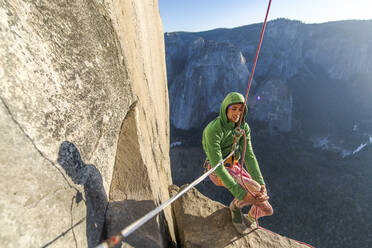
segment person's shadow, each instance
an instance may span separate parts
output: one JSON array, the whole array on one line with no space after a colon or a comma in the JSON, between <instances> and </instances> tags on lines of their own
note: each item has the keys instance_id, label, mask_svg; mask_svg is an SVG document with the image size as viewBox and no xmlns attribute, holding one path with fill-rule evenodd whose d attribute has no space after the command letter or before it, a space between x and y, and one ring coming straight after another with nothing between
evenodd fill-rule
<instances>
[{"instance_id":1,"label":"person's shadow","mask_svg":"<svg viewBox=\"0 0 372 248\"><path fill-rule=\"evenodd\" d=\"M77 148L72 142L64 141L60 146L58 157L58 162L75 184L84 185L84 190L85 202L87 211L86 216L86 234L89 248L94 247L99 244L101 240L105 219L106 211L108 203L107 197L103 185L102 177L99 171L94 165L86 164L82 161L80 154ZM77 204L84 199L80 191L78 191L75 199Z\"/></svg>"}]
</instances>

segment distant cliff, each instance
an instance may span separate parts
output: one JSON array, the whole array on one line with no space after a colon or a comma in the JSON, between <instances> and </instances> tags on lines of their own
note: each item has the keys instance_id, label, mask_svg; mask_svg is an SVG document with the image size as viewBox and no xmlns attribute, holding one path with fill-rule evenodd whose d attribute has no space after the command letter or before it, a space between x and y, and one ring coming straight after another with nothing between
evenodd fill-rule
<instances>
[{"instance_id":1,"label":"distant cliff","mask_svg":"<svg viewBox=\"0 0 372 248\"><path fill-rule=\"evenodd\" d=\"M307 242L317 247L371 247L372 236L371 231L372 215L369 210L372 203L371 189L372 109L372 21L344 21L319 24L309 24L283 19L268 22L248 102L249 111L247 119L252 131L252 144L264 178L269 190L270 201L273 205L275 214L261 220L262 226L288 237ZM262 23L230 29L219 29L196 33L165 33L167 69L171 116L171 138L174 142L170 152L171 157L173 182L180 186L190 182L202 174L205 157L201 144L201 134L206 123L217 115L220 105L226 93L233 90L245 93ZM186 226L183 234L185 243L198 244L205 242L194 229L188 230L187 218L192 219L187 204L195 198L188 197L184 206L179 206L176 224ZM232 195L207 180L204 184L197 185L197 190L210 198L228 204L232 199ZM189 207L202 216L193 220L206 222L215 220L220 215L210 215L198 210L190 202ZM231 240L227 236L221 236L221 240Z\"/></svg>"},{"instance_id":2,"label":"distant cliff","mask_svg":"<svg viewBox=\"0 0 372 248\"><path fill-rule=\"evenodd\" d=\"M367 130L372 132L370 124L372 120L372 109L367 92L371 92L372 68L372 21L344 21L319 24L309 24L283 19L278 19L268 23L256 69L252 88L249 97L250 119L267 122L271 129L282 131L303 131L318 135L329 133L335 125L340 125L340 120L347 118L341 126L344 130L352 130L354 124L369 125ZM219 105L226 93L235 90L245 93L248 82L249 70L251 70L262 24L254 24L231 29L217 29L209 31L194 33L179 32L175 33L165 33L167 70L170 102L171 124L174 128L187 130L201 127L211 113L218 112Z\"/></svg>"}]
</instances>

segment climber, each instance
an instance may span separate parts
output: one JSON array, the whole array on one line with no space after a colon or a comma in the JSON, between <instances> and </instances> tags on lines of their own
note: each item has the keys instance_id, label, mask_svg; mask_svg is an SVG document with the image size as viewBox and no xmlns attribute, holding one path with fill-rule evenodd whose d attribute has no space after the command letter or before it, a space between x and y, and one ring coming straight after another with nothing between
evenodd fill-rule
<instances>
[{"instance_id":1,"label":"climber","mask_svg":"<svg viewBox=\"0 0 372 248\"><path fill-rule=\"evenodd\" d=\"M218 186L224 186L232 193L235 198L230 204L229 208L232 216L232 223L239 233L244 233L248 226L255 226L255 220L264 216L269 216L273 214L273 209L267 200L269 199L264 181L251 145L250 134L250 129L245 120L247 109L246 105L243 114L244 98L240 93L232 92L226 96L221 105L219 116L208 124L204 130L202 142L206 157L205 167L208 169L215 166L235 148L235 152L233 156L227 159L224 164L215 170L210 176L211 180ZM244 148L244 138L242 134L235 147L233 149L234 138L235 134L240 135L243 129L246 136L245 164L248 172L240 167L239 160ZM248 205L252 205L247 215L242 214L241 209ZM240 129L237 126L239 122L240 118L242 118Z\"/></svg>"}]
</instances>

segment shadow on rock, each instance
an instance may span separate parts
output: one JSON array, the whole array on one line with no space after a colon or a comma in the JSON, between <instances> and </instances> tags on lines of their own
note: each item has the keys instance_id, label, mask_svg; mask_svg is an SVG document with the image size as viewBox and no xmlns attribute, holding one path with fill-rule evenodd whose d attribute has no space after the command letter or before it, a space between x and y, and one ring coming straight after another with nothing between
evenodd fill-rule
<instances>
[{"instance_id":1,"label":"shadow on rock","mask_svg":"<svg viewBox=\"0 0 372 248\"><path fill-rule=\"evenodd\" d=\"M58 157L58 162L75 184L84 185L84 190L85 202L87 211L86 218L86 234L89 248L94 247L100 243L104 224L106 208L108 203L106 194L104 190L102 178L101 174L95 166L90 164L84 164L77 148L72 142L64 141L60 146ZM84 200L81 192L78 190L76 197L76 204Z\"/></svg>"},{"instance_id":2,"label":"shadow on rock","mask_svg":"<svg viewBox=\"0 0 372 248\"><path fill-rule=\"evenodd\" d=\"M107 212L107 216L106 223L107 233L108 237L115 234L119 233L122 229L128 226L155 208L157 208L153 201L149 200L135 201L137 200L123 200L125 201L114 202L110 202ZM152 218L138 229L127 237L124 242L134 247L164 247L162 239L160 232L159 226L155 218Z\"/></svg>"}]
</instances>

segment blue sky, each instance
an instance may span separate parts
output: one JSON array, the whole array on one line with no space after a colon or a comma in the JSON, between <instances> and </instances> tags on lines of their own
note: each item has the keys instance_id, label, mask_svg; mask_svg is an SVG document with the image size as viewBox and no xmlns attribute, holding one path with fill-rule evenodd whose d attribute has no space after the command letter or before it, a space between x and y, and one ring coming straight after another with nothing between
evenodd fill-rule
<instances>
[{"instance_id":1,"label":"blue sky","mask_svg":"<svg viewBox=\"0 0 372 248\"><path fill-rule=\"evenodd\" d=\"M265 16L268 0L158 0L160 13L163 24L164 32L179 31L199 31L208 30L216 28L230 28L255 23L263 22ZM354 19L372 19L372 0L272 0L269 16L269 20L275 19L281 17L302 21L306 23L318 23L332 21Z\"/></svg>"}]
</instances>

